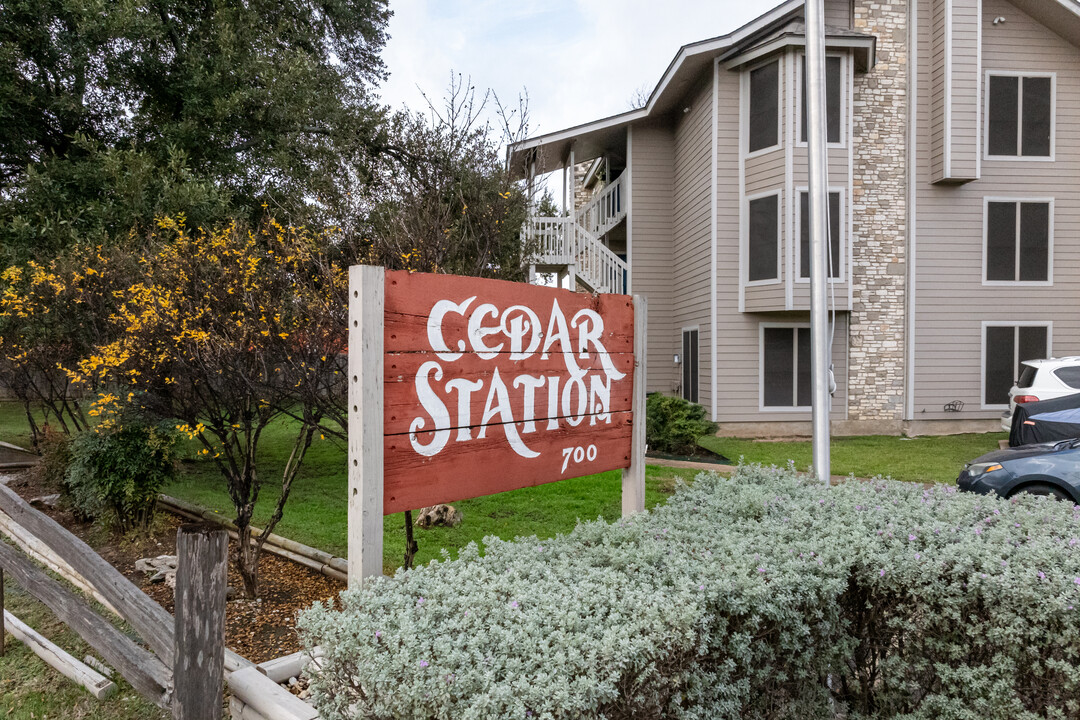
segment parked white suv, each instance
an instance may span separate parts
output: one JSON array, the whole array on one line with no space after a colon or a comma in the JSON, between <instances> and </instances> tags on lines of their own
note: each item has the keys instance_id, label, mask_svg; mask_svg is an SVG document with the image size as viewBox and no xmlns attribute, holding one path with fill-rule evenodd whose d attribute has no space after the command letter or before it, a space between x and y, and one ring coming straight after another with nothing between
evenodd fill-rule
<instances>
[{"instance_id":1,"label":"parked white suv","mask_svg":"<svg viewBox=\"0 0 1080 720\"><path fill-rule=\"evenodd\" d=\"M1009 391L1009 409L1002 416L1002 428L1007 431L1011 430L1013 412L1017 404L1056 398L1080 392L1080 356L1022 361L1020 379Z\"/></svg>"}]
</instances>

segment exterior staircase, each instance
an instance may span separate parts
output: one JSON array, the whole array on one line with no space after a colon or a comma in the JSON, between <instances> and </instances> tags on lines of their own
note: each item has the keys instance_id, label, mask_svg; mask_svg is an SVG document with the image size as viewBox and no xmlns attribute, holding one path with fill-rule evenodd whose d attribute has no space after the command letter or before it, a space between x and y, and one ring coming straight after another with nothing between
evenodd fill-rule
<instances>
[{"instance_id":1,"label":"exterior staircase","mask_svg":"<svg viewBox=\"0 0 1080 720\"><path fill-rule=\"evenodd\" d=\"M553 217L531 216L525 226L526 240L532 242L536 250L530 262L532 266L549 271L567 272L589 291L601 293L625 293L627 289L628 265L602 242L601 238L620 223L627 216L623 200L622 175L570 216Z\"/></svg>"}]
</instances>

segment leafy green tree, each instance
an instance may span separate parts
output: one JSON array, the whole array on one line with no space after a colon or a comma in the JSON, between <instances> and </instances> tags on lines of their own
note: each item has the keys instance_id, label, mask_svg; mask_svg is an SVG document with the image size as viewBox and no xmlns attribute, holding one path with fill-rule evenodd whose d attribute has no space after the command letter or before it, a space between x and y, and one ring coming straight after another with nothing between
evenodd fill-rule
<instances>
[{"instance_id":1,"label":"leafy green tree","mask_svg":"<svg viewBox=\"0 0 1080 720\"><path fill-rule=\"evenodd\" d=\"M154 216L184 213L190 226L208 225L227 217L254 217L268 208L277 216L334 223L350 186L368 180L367 159L379 144L383 116L371 88L386 75L380 56L390 13L385 0L254 0L250 1L162 0L155 2L80 0L11 0L0 4L0 245L11 258L50 254L83 236L95 241L127 234L134 226L149 230Z\"/></svg>"}]
</instances>

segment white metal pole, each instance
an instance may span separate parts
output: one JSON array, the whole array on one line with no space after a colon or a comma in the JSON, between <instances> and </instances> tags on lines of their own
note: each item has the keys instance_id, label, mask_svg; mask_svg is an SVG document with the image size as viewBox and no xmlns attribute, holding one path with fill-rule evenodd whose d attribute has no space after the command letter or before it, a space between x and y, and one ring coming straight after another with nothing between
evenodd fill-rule
<instances>
[{"instance_id":1,"label":"white metal pole","mask_svg":"<svg viewBox=\"0 0 1080 720\"><path fill-rule=\"evenodd\" d=\"M828 370L830 353L827 302L829 224L828 219L828 188L824 21L824 0L806 0L806 76L807 118L811 299L811 359L813 440L813 467L818 479L828 485L830 481L829 394Z\"/></svg>"}]
</instances>

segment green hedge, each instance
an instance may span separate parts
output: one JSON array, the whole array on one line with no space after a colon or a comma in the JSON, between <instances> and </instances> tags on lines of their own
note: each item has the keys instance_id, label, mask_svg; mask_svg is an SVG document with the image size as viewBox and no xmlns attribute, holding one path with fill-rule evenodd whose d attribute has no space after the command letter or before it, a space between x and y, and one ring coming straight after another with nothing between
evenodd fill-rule
<instances>
[{"instance_id":1,"label":"green hedge","mask_svg":"<svg viewBox=\"0 0 1080 720\"><path fill-rule=\"evenodd\" d=\"M312 679L315 700L324 718L896 718L1017 719L1078 717L1080 700L1080 508L1028 496L1008 501L889 481L849 482L829 490L803 480L790 471L748 466L729 481L705 474L656 511L611 524L593 521L551 541L486 539L483 554L471 547L458 561L435 563L343 594L344 612L316 606L300 617L304 640L324 648L323 671Z\"/></svg>"}]
</instances>

